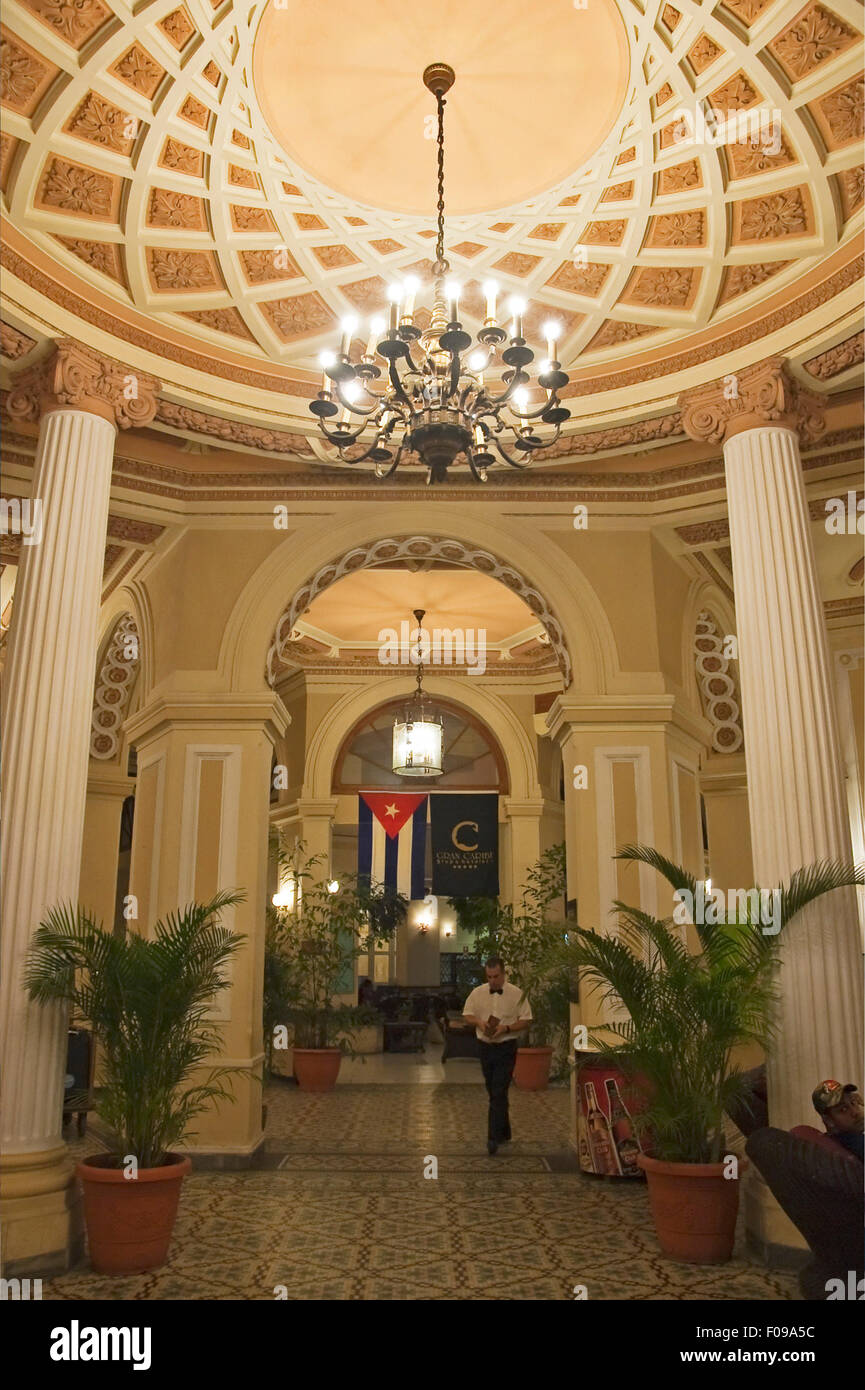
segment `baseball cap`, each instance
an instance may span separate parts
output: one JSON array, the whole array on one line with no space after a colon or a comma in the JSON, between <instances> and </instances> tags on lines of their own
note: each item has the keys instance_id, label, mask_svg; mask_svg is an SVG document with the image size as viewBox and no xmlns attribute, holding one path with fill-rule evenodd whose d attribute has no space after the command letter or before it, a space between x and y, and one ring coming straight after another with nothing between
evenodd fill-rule
<instances>
[{"instance_id":1,"label":"baseball cap","mask_svg":"<svg viewBox=\"0 0 865 1390\"><path fill-rule=\"evenodd\" d=\"M821 1082L814 1090L812 1094L812 1100L815 1110L822 1115L826 1113L844 1101L846 1096L859 1090L858 1085L850 1083L842 1086L837 1080L828 1079Z\"/></svg>"}]
</instances>

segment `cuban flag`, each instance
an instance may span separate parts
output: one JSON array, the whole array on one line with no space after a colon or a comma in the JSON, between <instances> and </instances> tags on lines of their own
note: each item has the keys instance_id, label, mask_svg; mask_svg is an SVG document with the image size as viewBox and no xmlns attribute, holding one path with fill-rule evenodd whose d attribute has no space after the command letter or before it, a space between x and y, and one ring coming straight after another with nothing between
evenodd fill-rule
<instances>
[{"instance_id":1,"label":"cuban flag","mask_svg":"<svg viewBox=\"0 0 865 1390\"><path fill-rule=\"evenodd\" d=\"M426 830L428 795L384 792L366 792L358 795L358 877L401 893L411 900L423 899L425 895Z\"/></svg>"}]
</instances>

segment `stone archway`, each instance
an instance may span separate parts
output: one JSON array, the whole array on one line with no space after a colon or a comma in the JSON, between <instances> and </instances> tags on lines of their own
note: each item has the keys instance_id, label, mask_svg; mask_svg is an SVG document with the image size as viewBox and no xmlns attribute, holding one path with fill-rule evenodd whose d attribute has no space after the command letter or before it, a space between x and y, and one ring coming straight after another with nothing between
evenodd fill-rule
<instances>
[{"instance_id":1,"label":"stone archway","mask_svg":"<svg viewBox=\"0 0 865 1390\"><path fill-rule=\"evenodd\" d=\"M468 544L458 540L428 535L411 535L386 538L350 548L338 558L323 565L298 588L277 622L273 641L267 654L267 678L270 685L275 683L277 663L284 659L285 649L297 620L308 608L312 601L337 581L349 575L385 562L434 559L478 571L502 583L521 598L545 628L566 688L571 682L572 664L562 626L544 595L515 567L485 548Z\"/></svg>"}]
</instances>

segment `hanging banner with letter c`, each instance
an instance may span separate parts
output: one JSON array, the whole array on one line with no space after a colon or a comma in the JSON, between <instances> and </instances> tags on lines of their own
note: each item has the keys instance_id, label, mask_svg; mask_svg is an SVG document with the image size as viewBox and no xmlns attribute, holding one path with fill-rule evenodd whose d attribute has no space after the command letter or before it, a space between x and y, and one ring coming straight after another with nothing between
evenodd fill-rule
<instances>
[{"instance_id":1,"label":"hanging banner with letter c","mask_svg":"<svg viewBox=\"0 0 865 1390\"><path fill-rule=\"evenodd\" d=\"M498 849L499 838L497 794L461 794L433 793L430 797L432 864L432 892L444 897L497 896L499 892Z\"/></svg>"}]
</instances>

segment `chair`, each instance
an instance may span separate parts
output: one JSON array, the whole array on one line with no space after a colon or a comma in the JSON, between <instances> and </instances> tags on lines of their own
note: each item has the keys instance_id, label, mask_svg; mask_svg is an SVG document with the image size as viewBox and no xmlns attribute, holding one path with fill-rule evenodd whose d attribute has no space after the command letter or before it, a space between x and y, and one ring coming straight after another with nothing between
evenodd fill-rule
<instances>
[{"instance_id":1,"label":"chair","mask_svg":"<svg viewBox=\"0 0 865 1390\"><path fill-rule=\"evenodd\" d=\"M758 1169L781 1207L806 1239L813 1257L798 1275L803 1298L810 1301L826 1300L827 1281L840 1278L846 1287L849 1271L855 1271L857 1280L863 1277L862 1227L865 1216L862 1166L857 1158L828 1136L809 1126L801 1126L793 1133L767 1126L752 1133L746 1143L746 1153Z\"/></svg>"}]
</instances>

